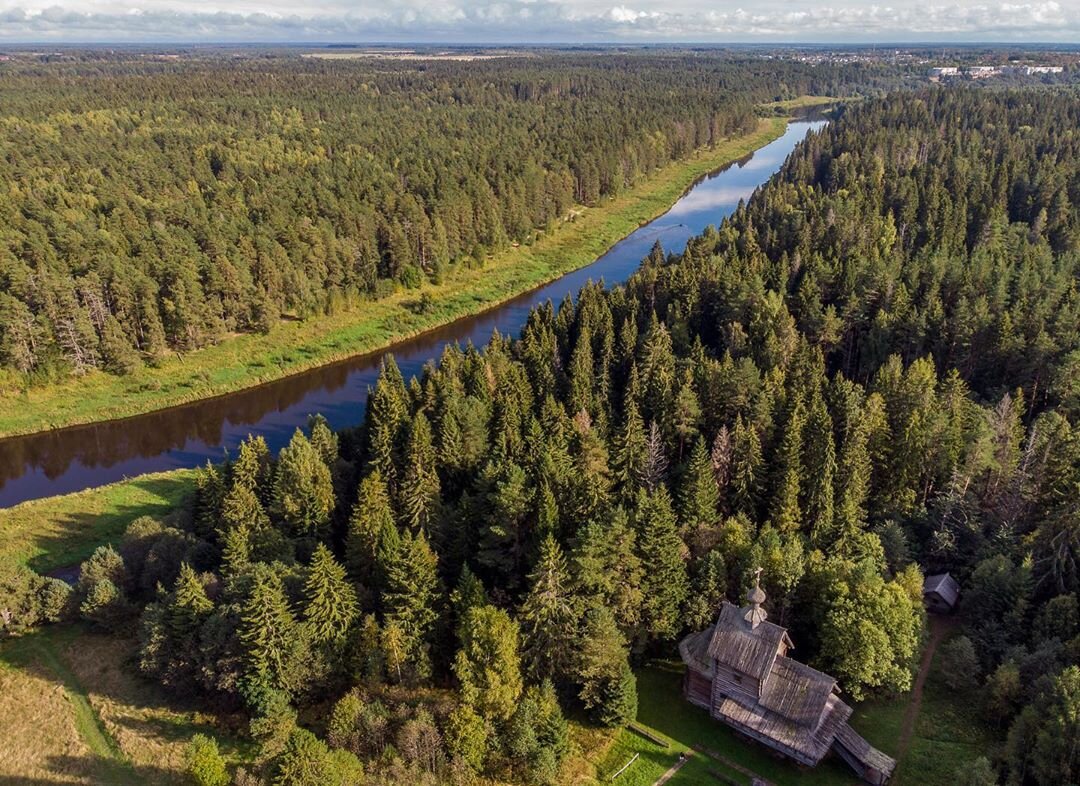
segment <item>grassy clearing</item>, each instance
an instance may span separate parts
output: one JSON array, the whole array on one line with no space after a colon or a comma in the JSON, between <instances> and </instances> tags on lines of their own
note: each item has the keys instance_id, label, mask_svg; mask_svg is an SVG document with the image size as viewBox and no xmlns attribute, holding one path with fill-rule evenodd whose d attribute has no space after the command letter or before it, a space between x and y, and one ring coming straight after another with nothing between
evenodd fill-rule
<instances>
[{"instance_id":1,"label":"grassy clearing","mask_svg":"<svg viewBox=\"0 0 1080 786\"><path fill-rule=\"evenodd\" d=\"M194 470L177 470L163 473L150 474L106 486L66 495L30 501L0 511L0 563L19 563L27 565L42 574L83 561L101 544L117 540L131 521L143 514L163 519L173 513L194 487Z\"/></svg>"},{"instance_id":2,"label":"grassy clearing","mask_svg":"<svg viewBox=\"0 0 1080 786\"><path fill-rule=\"evenodd\" d=\"M893 783L897 786L950 786L955 782L957 773L962 771L977 758L984 756L992 759L1001 742L994 730L983 721L976 696L959 694L944 684L938 665L942 650L939 644L924 691L921 709L917 718L909 750L899 765ZM943 641L942 645L959 633L956 627Z\"/></svg>"},{"instance_id":3,"label":"grassy clearing","mask_svg":"<svg viewBox=\"0 0 1080 786\"><path fill-rule=\"evenodd\" d=\"M86 783L131 786L187 783L183 771L183 748L197 731L216 735L227 757L236 762L248 752L219 731L207 716L171 705L153 685L134 676L132 642L92 633L81 626L55 626L0 644L0 756L0 784L43 784Z\"/></svg>"},{"instance_id":4,"label":"grassy clearing","mask_svg":"<svg viewBox=\"0 0 1080 786\"><path fill-rule=\"evenodd\" d=\"M842 762L830 758L812 770L775 758L762 747L740 739L727 728L709 718L707 713L681 699L682 664L663 662L638 670L639 709L637 721L651 732L671 743L667 749L626 728L612 737L593 732L594 736L578 736L584 759L591 765L594 782L611 783L611 776L637 753L640 757L614 782L619 786L650 786L678 760L680 753L689 752L690 760L669 782L672 786L716 786L722 782L714 773L720 773L732 782L749 786L750 776L690 747L696 745L708 749L779 786L855 786L860 782ZM957 696L942 684L934 660L910 749L899 765L892 783L896 786L947 786L955 781L955 772L979 756L992 754L995 743L993 734L972 717L970 697ZM894 756L909 695L893 699L862 703L857 707L851 722L871 743Z\"/></svg>"},{"instance_id":5,"label":"grassy clearing","mask_svg":"<svg viewBox=\"0 0 1080 786\"><path fill-rule=\"evenodd\" d=\"M796 98L761 104L761 109L778 114L786 114L795 110L828 105L844 101L851 101L852 99L843 99L827 96L802 95Z\"/></svg>"},{"instance_id":6,"label":"grassy clearing","mask_svg":"<svg viewBox=\"0 0 1080 786\"><path fill-rule=\"evenodd\" d=\"M351 356L386 348L390 344L487 308L587 264L636 227L664 212L697 177L743 156L782 135L787 119L773 117L761 120L755 132L700 151L691 158L662 169L627 192L596 207L581 209L574 220L565 222L532 245L507 249L495 255L479 270L456 268L441 285L426 284L421 290L401 291L379 301L366 303L352 312L302 321L283 321L267 335L241 335L180 358L170 356L156 368L145 367L125 378L97 372L49 386L21 391L9 388L0 393L0 437L136 415L242 389ZM434 307L421 314L415 306L423 293L430 293Z\"/></svg>"},{"instance_id":7,"label":"grassy clearing","mask_svg":"<svg viewBox=\"0 0 1080 786\"><path fill-rule=\"evenodd\" d=\"M686 702L681 695L682 664L665 662L651 665L637 672L639 699L638 722L652 733L670 742L670 748L665 748L628 729L618 731L610 748L588 754L595 766L596 781L609 784L611 776L636 753L640 756L615 782L619 786L650 786L678 760L680 754L690 751L690 759L669 782L673 786L715 786L722 782L709 771L720 772L735 782L749 786L750 777L702 753L689 750L694 744L706 748L780 786L855 786L859 781L840 763L829 761L814 769L802 769L789 762L772 757L763 747L750 744L740 739L726 727L712 720L705 711Z\"/></svg>"}]
</instances>

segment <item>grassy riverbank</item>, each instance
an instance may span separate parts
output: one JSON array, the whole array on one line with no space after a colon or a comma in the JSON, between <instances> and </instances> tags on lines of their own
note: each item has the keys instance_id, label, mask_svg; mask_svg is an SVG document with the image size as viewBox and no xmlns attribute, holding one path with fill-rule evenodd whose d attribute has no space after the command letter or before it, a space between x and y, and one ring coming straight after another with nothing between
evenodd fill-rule
<instances>
[{"instance_id":1,"label":"grassy riverbank","mask_svg":"<svg viewBox=\"0 0 1080 786\"><path fill-rule=\"evenodd\" d=\"M482 269L456 268L440 285L427 284L420 290L401 291L343 314L300 321L283 321L267 335L241 335L179 358L171 357L155 368L145 367L124 378L98 372L46 387L0 393L0 437L132 416L240 390L362 353L378 351L396 342L485 309L588 264L639 225L665 212L693 180L778 138L786 126L786 117L762 118L755 132L697 152L693 157L660 170L623 195L592 208L580 208L573 221L566 221L529 247L509 248L491 257ZM424 310L416 307L425 293L431 306Z\"/></svg>"},{"instance_id":2,"label":"grassy riverbank","mask_svg":"<svg viewBox=\"0 0 1080 786\"><path fill-rule=\"evenodd\" d=\"M140 516L147 515L161 519L174 514L187 495L194 491L195 470L174 470L168 472L149 474L101 487L70 494L30 501L0 511L0 564L23 564L42 574L78 564L87 558L97 546L119 540L129 523Z\"/></svg>"}]
</instances>

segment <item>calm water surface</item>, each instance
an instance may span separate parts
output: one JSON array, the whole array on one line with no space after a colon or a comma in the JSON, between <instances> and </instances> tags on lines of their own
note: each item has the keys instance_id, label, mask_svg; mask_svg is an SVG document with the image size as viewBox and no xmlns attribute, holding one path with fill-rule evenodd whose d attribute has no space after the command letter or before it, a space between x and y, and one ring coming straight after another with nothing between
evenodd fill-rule
<instances>
[{"instance_id":1,"label":"calm water surface","mask_svg":"<svg viewBox=\"0 0 1080 786\"><path fill-rule=\"evenodd\" d=\"M0 441L0 508L27 500L86 489L145 473L200 465L209 460L219 460L249 434L262 435L274 452L286 444L296 428L304 426L310 413L322 413L334 428L354 426L362 420L368 389L377 379L381 353L346 360L245 391L121 421L58 430ZM448 342L484 344L495 330L517 336L533 306L550 299L557 304L590 280L602 279L609 285L625 282L658 239L667 252L681 252L689 238L720 222L778 169L786 157L809 130L821 127L826 121L817 118L792 121L781 138L696 183L663 215L632 233L588 266L476 316L465 318L422 336L395 345L391 348L405 378L418 374L428 360L439 357Z\"/></svg>"}]
</instances>

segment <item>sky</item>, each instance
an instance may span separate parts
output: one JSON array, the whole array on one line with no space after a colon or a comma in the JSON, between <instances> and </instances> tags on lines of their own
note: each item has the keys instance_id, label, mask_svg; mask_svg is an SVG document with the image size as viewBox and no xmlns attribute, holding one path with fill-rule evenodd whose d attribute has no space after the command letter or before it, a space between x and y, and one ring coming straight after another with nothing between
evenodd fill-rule
<instances>
[{"instance_id":1,"label":"sky","mask_svg":"<svg viewBox=\"0 0 1080 786\"><path fill-rule=\"evenodd\" d=\"M879 3L854 0L237 0L0 0L0 42L364 42L523 43L831 42L1025 42L1080 43L1080 0L885 0Z\"/></svg>"}]
</instances>

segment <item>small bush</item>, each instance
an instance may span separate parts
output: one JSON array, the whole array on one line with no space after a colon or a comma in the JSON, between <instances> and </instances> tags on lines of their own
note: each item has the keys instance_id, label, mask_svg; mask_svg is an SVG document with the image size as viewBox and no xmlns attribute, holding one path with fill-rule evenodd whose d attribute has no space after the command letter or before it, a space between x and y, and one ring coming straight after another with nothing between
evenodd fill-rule
<instances>
[{"instance_id":1,"label":"small bush","mask_svg":"<svg viewBox=\"0 0 1080 786\"><path fill-rule=\"evenodd\" d=\"M187 770L192 779L197 786L228 786L230 780L223 757L220 753L216 741L212 738L202 734L197 734L192 737L185 751Z\"/></svg>"}]
</instances>

